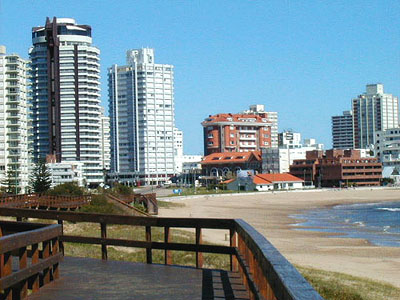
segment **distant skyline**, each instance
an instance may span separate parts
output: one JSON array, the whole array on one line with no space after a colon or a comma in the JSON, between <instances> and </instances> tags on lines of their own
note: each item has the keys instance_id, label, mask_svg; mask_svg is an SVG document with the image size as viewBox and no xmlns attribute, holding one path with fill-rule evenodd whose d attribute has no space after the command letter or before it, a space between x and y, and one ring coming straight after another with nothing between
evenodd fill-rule
<instances>
[{"instance_id":1,"label":"distant skyline","mask_svg":"<svg viewBox=\"0 0 400 300\"><path fill-rule=\"evenodd\" d=\"M309 1L179 1L52 1L0 0L0 44L7 46L7 53L15 52L28 59L28 49L31 45L31 28L38 25L43 26L47 17L68 17L76 19L78 23L92 26L93 43L101 49L102 104L108 111L107 68L114 64L124 64L126 50L144 47L155 48L155 62L175 65L175 106L176 126L184 132L184 154L203 154L202 121L210 114L240 112L252 104L264 104L267 111L277 111L279 118L279 131L290 128L301 133L303 138L313 138L331 148L331 117L351 108L351 99L365 92L365 85L371 83L384 83L385 92L400 96L400 1L339 1L335 2Z\"/></svg>"}]
</instances>

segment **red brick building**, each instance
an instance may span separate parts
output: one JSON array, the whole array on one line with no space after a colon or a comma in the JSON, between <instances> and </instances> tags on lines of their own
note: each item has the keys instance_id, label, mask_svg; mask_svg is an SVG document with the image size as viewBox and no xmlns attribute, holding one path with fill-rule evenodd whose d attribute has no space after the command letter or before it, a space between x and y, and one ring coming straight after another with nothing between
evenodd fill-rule
<instances>
[{"instance_id":1,"label":"red brick building","mask_svg":"<svg viewBox=\"0 0 400 300\"><path fill-rule=\"evenodd\" d=\"M216 177L221 176L226 176L230 172L235 175L237 171L244 170L253 170L257 173L261 172L262 164L261 155L261 151L254 151L250 152L243 152L245 153L237 152L214 153L205 157L201 163L202 167L202 174L206 176L212 176Z\"/></svg>"},{"instance_id":2,"label":"red brick building","mask_svg":"<svg viewBox=\"0 0 400 300\"><path fill-rule=\"evenodd\" d=\"M308 185L311 181L315 186L328 187L337 187L350 185L361 186L379 186L382 175L382 164L378 162L378 158L370 158L360 157L360 150L327 150L325 153L320 150L307 151L305 160L295 160L290 167L290 173L293 175L303 179Z\"/></svg>"},{"instance_id":3,"label":"red brick building","mask_svg":"<svg viewBox=\"0 0 400 300\"><path fill-rule=\"evenodd\" d=\"M211 115L202 122L204 133L204 155L208 155L213 153L230 152L241 152L258 151L264 148L268 148L274 145L275 139L273 138L274 132L270 129L274 128L276 115L270 116L274 113L262 112L257 112L253 113L232 114L228 113ZM277 144L277 135L276 142Z\"/></svg>"}]
</instances>

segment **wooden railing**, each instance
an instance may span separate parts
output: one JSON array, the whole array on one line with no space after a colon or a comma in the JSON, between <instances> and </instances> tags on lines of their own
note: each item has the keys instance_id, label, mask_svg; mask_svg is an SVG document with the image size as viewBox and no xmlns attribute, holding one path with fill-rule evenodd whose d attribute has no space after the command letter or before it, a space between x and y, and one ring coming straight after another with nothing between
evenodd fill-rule
<instances>
[{"instance_id":1,"label":"wooden railing","mask_svg":"<svg viewBox=\"0 0 400 300\"><path fill-rule=\"evenodd\" d=\"M0 197L0 207L23 208L37 208L41 207L57 209L75 209L90 203L91 197L90 195L78 196L57 196L34 194L23 194L21 195L4 195Z\"/></svg>"},{"instance_id":2,"label":"wooden railing","mask_svg":"<svg viewBox=\"0 0 400 300\"><path fill-rule=\"evenodd\" d=\"M65 221L96 223L100 225L100 237L64 235L59 239L63 242L74 243L97 244L101 246L102 259L108 260L107 246L133 247L146 249L146 263L153 263L152 250L164 250L164 264L172 264L171 251L186 251L195 252L195 264L197 268L203 268L203 253L214 253L230 255L230 270L239 271L252 299L323 299L287 260L260 234L251 226L242 220L226 219L182 218L165 218L143 217L66 212L0 208L0 215L21 218L32 218L57 220L60 225ZM145 241L111 238L107 237L107 227L112 224L140 226L145 228ZM230 240L229 246L202 244L202 229L219 229L229 232ZM171 242L171 228L193 228L195 232L195 243L181 243ZM164 232L164 240L160 242L152 239L152 227L162 227Z\"/></svg>"},{"instance_id":3,"label":"wooden railing","mask_svg":"<svg viewBox=\"0 0 400 300\"><path fill-rule=\"evenodd\" d=\"M63 256L59 249L59 238L62 233L62 227L56 224L50 225L30 223L3 221L0 222L0 298L9 300L14 299L22 299L26 297L28 293L28 289L36 293L40 287L59 277L59 271L58 266Z\"/></svg>"}]
</instances>

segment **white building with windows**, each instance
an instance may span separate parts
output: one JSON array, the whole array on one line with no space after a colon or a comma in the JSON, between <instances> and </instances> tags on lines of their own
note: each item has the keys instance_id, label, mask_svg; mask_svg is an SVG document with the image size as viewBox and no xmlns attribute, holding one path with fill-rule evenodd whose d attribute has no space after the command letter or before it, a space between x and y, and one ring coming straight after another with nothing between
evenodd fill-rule
<instances>
[{"instance_id":1,"label":"white building with windows","mask_svg":"<svg viewBox=\"0 0 400 300\"><path fill-rule=\"evenodd\" d=\"M48 155L55 155L57 162L64 162L79 161L83 163L83 174L89 186L96 186L103 182L101 143L101 116L100 93L100 65L99 60L100 50L92 45L92 31L90 26L77 24L74 19L66 18L47 18L46 25L32 28L32 46L29 52L31 61L32 89L32 117L33 155L35 160L43 159Z\"/></svg>"},{"instance_id":2,"label":"white building with windows","mask_svg":"<svg viewBox=\"0 0 400 300\"><path fill-rule=\"evenodd\" d=\"M28 99L29 95L28 88L28 61L15 54L6 54L6 46L0 46L0 181L2 184L7 177L14 177L16 191L25 192L29 182L28 171L29 160L28 157Z\"/></svg>"},{"instance_id":3,"label":"white building with windows","mask_svg":"<svg viewBox=\"0 0 400 300\"><path fill-rule=\"evenodd\" d=\"M108 69L109 103L111 130L111 174L112 180L128 183L137 183L142 185L159 184L166 182L176 173L174 161L174 130L175 126L174 113L174 77L172 65L155 63L154 49L148 48L127 51L126 65L122 66L114 65Z\"/></svg>"},{"instance_id":4,"label":"white building with windows","mask_svg":"<svg viewBox=\"0 0 400 300\"><path fill-rule=\"evenodd\" d=\"M174 128L174 154L175 170L176 174L178 174L182 173L183 160L184 156L183 151L183 132L177 128Z\"/></svg>"},{"instance_id":5,"label":"white building with windows","mask_svg":"<svg viewBox=\"0 0 400 300\"><path fill-rule=\"evenodd\" d=\"M111 156L110 151L110 119L109 117L104 115L104 110L102 107L101 112L101 159L102 169L104 173L109 172L110 168Z\"/></svg>"},{"instance_id":6,"label":"white building with windows","mask_svg":"<svg viewBox=\"0 0 400 300\"><path fill-rule=\"evenodd\" d=\"M301 134L296 132L294 132L291 130L286 130L278 134L279 147L290 148L298 148L302 147L301 138Z\"/></svg>"},{"instance_id":7,"label":"white building with windows","mask_svg":"<svg viewBox=\"0 0 400 300\"><path fill-rule=\"evenodd\" d=\"M379 159L382 163L384 168L387 167L392 167L396 168L400 173L400 127L394 127L396 128L391 128L381 131L376 132L375 137L375 141L374 150L375 154Z\"/></svg>"},{"instance_id":8,"label":"white building with windows","mask_svg":"<svg viewBox=\"0 0 400 300\"><path fill-rule=\"evenodd\" d=\"M83 163L79 162L70 162L52 163L47 163L46 165L49 171L51 180L51 186L52 188L60 184L72 182L78 183L77 184L82 187L87 184L83 176Z\"/></svg>"},{"instance_id":9,"label":"white building with windows","mask_svg":"<svg viewBox=\"0 0 400 300\"><path fill-rule=\"evenodd\" d=\"M383 131L390 128L394 128L399 126L398 97L385 93L383 84L377 83L379 84L370 84L366 86L366 92L353 100L353 115L354 137L354 147L358 149L361 148L368 148L375 143L375 135L377 131Z\"/></svg>"}]
</instances>

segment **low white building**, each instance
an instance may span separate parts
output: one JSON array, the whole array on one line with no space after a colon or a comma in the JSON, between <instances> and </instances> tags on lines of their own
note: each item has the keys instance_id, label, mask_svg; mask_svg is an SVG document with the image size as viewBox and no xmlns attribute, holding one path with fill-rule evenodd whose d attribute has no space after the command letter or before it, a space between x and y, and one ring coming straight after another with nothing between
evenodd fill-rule
<instances>
[{"instance_id":1,"label":"low white building","mask_svg":"<svg viewBox=\"0 0 400 300\"><path fill-rule=\"evenodd\" d=\"M224 182L229 190L253 191L255 190L259 191L280 190L302 189L304 186L304 180L290 174L285 173L283 174L257 174L253 175L249 173L242 176L238 174L237 178L231 179Z\"/></svg>"},{"instance_id":2,"label":"low white building","mask_svg":"<svg viewBox=\"0 0 400 300\"><path fill-rule=\"evenodd\" d=\"M182 173L189 173L194 171L192 170L201 170L201 163L203 156L201 155L184 155L182 161Z\"/></svg>"},{"instance_id":3,"label":"low white building","mask_svg":"<svg viewBox=\"0 0 400 300\"><path fill-rule=\"evenodd\" d=\"M85 186L84 178L83 173L83 163L75 161L68 162L52 163L47 163L46 165L51 175L51 188L60 184L72 182L76 182L80 186Z\"/></svg>"}]
</instances>

